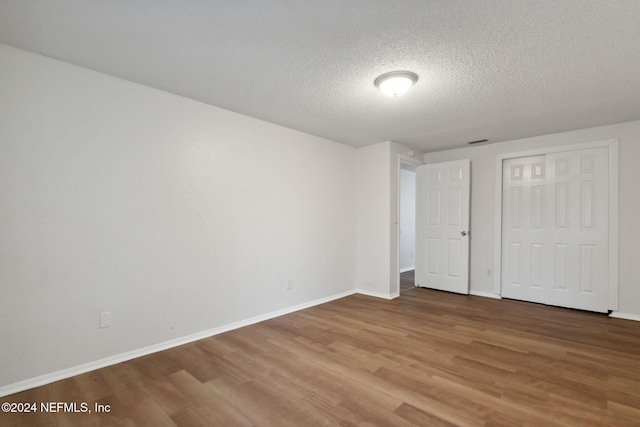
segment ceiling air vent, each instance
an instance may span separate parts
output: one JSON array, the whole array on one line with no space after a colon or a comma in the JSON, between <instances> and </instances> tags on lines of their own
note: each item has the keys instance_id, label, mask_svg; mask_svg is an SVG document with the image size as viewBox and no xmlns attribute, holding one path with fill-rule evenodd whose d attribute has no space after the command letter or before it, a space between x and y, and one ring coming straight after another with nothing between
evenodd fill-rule
<instances>
[{"instance_id":1,"label":"ceiling air vent","mask_svg":"<svg viewBox=\"0 0 640 427\"><path fill-rule=\"evenodd\" d=\"M477 144L481 143L488 142L488 139L481 139L479 140L471 141L466 144L474 145L472 144Z\"/></svg>"}]
</instances>

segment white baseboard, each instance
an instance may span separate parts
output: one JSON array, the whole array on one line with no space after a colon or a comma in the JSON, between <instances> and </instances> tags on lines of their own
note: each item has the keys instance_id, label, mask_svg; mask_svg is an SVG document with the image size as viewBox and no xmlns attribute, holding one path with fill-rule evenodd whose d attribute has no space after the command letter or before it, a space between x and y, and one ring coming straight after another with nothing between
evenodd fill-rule
<instances>
[{"instance_id":1,"label":"white baseboard","mask_svg":"<svg viewBox=\"0 0 640 427\"><path fill-rule=\"evenodd\" d=\"M469 293L471 295L485 297L496 299L502 299L501 296L494 293L482 291L472 290L470 290Z\"/></svg>"},{"instance_id":2,"label":"white baseboard","mask_svg":"<svg viewBox=\"0 0 640 427\"><path fill-rule=\"evenodd\" d=\"M358 289L356 292L360 294L390 300L399 297L399 292L388 294L373 291Z\"/></svg>"},{"instance_id":3,"label":"white baseboard","mask_svg":"<svg viewBox=\"0 0 640 427\"><path fill-rule=\"evenodd\" d=\"M406 272L415 270L415 267L407 267L409 268L404 268L399 270L400 273L404 273Z\"/></svg>"},{"instance_id":4,"label":"white baseboard","mask_svg":"<svg viewBox=\"0 0 640 427\"><path fill-rule=\"evenodd\" d=\"M609 317L629 320L640 321L640 315L636 314L624 313L614 311L609 314Z\"/></svg>"},{"instance_id":5,"label":"white baseboard","mask_svg":"<svg viewBox=\"0 0 640 427\"><path fill-rule=\"evenodd\" d=\"M222 326L138 349L72 367L0 387L0 397L6 396L40 386L109 366L196 341L229 331L284 315L351 295L357 293L356 289L337 294L289 307Z\"/></svg>"}]
</instances>

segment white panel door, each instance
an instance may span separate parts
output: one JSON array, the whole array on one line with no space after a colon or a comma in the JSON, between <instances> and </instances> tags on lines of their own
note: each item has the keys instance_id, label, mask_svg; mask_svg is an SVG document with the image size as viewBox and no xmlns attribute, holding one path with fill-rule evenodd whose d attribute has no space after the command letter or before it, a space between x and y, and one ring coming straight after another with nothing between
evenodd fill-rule
<instances>
[{"instance_id":1,"label":"white panel door","mask_svg":"<svg viewBox=\"0 0 640 427\"><path fill-rule=\"evenodd\" d=\"M546 203L553 207L547 214L548 231L546 241L549 248L549 285L546 300L546 304L603 312L608 310L608 260L609 256L608 241L609 210L608 189L608 148L593 149L552 154L547 155L547 166L549 182Z\"/></svg>"},{"instance_id":2,"label":"white panel door","mask_svg":"<svg viewBox=\"0 0 640 427\"><path fill-rule=\"evenodd\" d=\"M598 148L505 160L503 164L502 285L501 293L503 297L600 312L606 312L608 308L608 260L609 256L608 239L608 205L608 148Z\"/></svg>"},{"instance_id":3,"label":"white panel door","mask_svg":"<svg viewBox=\"0 0 640 427\"><path fill-rule=\"evenodd\" d=\"M470 188L470 160L463 160L425 165L416 168L416 282L418 286L459 293L467 294L469 287L469 214Z\"/></svg>"},{"instance_id":4,"label":"white panel door","mask_svg":"<svg viewBox=\"0 0 640 427\"><path fill-rule=\"evenodd\" d=\"M503 182L502 271L502 297L545 303L544 277L545 273L545 254L547 250L545 243L545 207L548 206L545 199L546 177L545 155L511 159L503 161Z\"/></svg>"}]
</instances>

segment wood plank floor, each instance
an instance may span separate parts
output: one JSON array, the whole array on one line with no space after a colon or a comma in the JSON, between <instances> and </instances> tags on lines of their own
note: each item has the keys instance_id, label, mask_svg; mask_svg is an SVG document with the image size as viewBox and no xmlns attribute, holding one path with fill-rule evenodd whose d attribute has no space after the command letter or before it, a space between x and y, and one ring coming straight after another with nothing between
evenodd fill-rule
<instances>
[{"instance_id":1,"label":"wood plank floor","mask_svg":"<svg viewBox=\"0 0 640 427\"><path fill-rule=\"evenodd\" d=\"M130 426L314 426L318 425L417 426L640 426L640 323L597 314L514 301L465 296L416 288L391 301L355 295L159 353L123 363L0 399L9 402L87 402L92 410L94 403L110 406L110 413L96 414L60 413L0 414L0 425L57 426L119 425Z\"/></svg>"}]
</instances>

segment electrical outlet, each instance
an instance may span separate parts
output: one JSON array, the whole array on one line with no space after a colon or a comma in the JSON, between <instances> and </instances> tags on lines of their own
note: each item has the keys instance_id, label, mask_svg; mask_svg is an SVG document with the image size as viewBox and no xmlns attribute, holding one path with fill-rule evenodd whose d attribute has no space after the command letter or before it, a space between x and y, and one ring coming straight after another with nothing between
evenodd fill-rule
<instances>
[{"instance_id":1,"label":"electrical outlet","mask_svg":"<svg viewBox=\"0 0 640 427\"><path fill-rule=\"evenodd\" d=\"M100 328L106 328L111 326L112 322L112 313L109 311L104 312L100 313Z\"/></svg>"},{"instance_id":2,"label":"electrical outlet","mask_svg":"<svg viewBox=\"0 0 640 427\"><path fill-rule=\"evenodd\" d=\"M491 269L487 269L487 277L490 278L492 277L492 271Z\"/></svg>"},{"instance_id":3,"label":"electrical outlet","mask_svg":"<svg viewBox=\"0 0 640 427\"><path fill-rule=\"evenodd\" d=\"M292 278L288 277L290 278L286 278L286 290L292 290L293 288L293 282Z\"/></svg>"}]
</instances>

